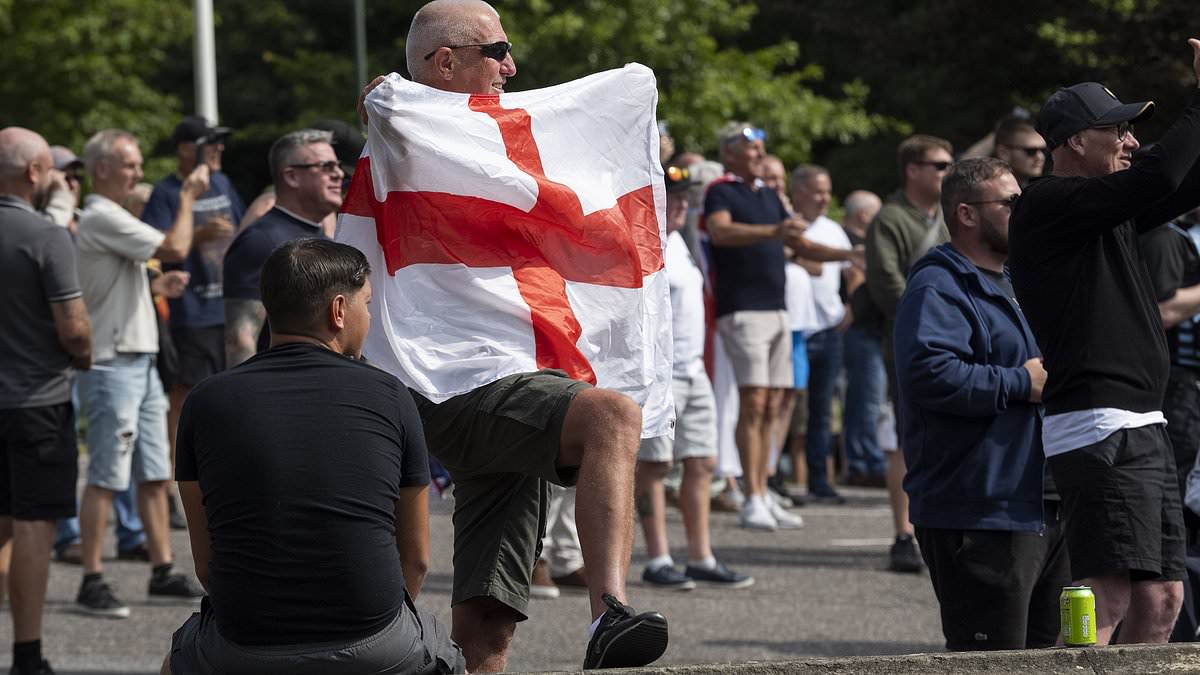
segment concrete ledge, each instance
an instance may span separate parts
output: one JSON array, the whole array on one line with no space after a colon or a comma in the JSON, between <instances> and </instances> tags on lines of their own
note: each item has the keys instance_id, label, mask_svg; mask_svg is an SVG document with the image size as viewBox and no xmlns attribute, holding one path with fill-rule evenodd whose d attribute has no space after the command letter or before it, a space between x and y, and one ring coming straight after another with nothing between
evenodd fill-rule
<instances>
[{"instance_id":1,"label":"concrete ledge","mask_svg":"<svg viewBox=\"0 0 1200 675\"><path fill-rule=\"evenodd\" d=\"M991 674L1107 675L1121 673L1134 673L1141 675L1200 673L1200 642L1179 644L1120 646L1096 648L1061 648L1038 650L920 654L888 656L820 658L726 664L702 664L626 669L615 672L655 675L761 675L781 673L789 675L919 675L943 673L949 675L984 673Z\"/></svg>"}]
</instances>

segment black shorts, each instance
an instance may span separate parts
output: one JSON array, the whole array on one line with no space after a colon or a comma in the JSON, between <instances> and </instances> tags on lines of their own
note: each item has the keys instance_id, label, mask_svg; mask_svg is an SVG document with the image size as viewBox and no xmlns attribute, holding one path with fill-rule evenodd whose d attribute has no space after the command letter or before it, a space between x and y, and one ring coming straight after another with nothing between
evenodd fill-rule
<instances>
[{"instance_id":1,"label":"black shorts","mask_svg":"<svg viewBox=\"0 0 1200 675\"><path fill-rule=\"evenodd\" d=\"M78 469L78 451L73 407L69 401L59 404L28 408L0 410L0 516L10 516L19 520L51 520L76 516L76 484Z\"/></svg>"},{"instance_id":2,"label":"black shorts","mask_svg":"<svg viewBox=\"0 0 1200 675\"><path fill-rule=\"evenodd\" d=\"M171 334L178 356L178 368L174 378L174 385L193 386L204 379L225 369L224 325L204 327L172 327Z\"/></svg>"},{"instance_id":3,"label":"black shorts","mask_svg":"<svg viewBox=\"0 0 1200 675\"><path fill-rule=\"evenodd\" d=\"M1045 533L980 530L964 530L916 527L916 534L939 605L946 648L952 651L1041 648L1055 645L1059 630L1058 604L1061 588L1071 582L1063 525L1059 520L1056 503L1047 502Z\"/></svg>"},{"instance_id":4,"label":"black shorts","mask_svg":"<svg viewBox=\"0 0 1200 675\"><path fill-rule=\"evenodd\" d=\"M1164 424L1119 430L1097 443L1050 457L1048 463L1064 503L1067 537L1073 580L1078 581L1112 572L1128 570L1132 581L1159 580L1183 580L1185 576L1185 534L1173 452Z\"/></svg>"}]
</instances>

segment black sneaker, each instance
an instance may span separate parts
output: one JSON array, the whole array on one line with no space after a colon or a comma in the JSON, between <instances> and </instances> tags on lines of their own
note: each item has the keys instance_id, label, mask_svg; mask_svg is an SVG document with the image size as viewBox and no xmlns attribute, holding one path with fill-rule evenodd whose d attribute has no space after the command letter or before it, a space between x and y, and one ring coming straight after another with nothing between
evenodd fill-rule
<instances>
[{"instance_id":1,"label":"black sneaker","mask_svg":"<svg viewBox=\"0 0 1200 675\"><path fill-rule=\"evenodd\" d=\"M688 575L681 573L671 565L664 565L652 570L648 568L644 569L642 577L643 582L649 586L665 590L672 590L685 591L694 589L697 585Z\"/></svg>"},{"instance_id":2,"label":"black sneaker","mask_svg":"<svg viewBox=\"0 0 1200 675\"><path fill-rule=\"evenodd\" d=\"M704 568L691 565L686 566L685 574L696 582L714 586L732 589L739 589L748 587L754 584L754 580L752 576L737 573L718 561L713 568Z\"/></svg>"},{"instance_id":3,"label":"black sneaker","mask_svg":"<svg viewBox=\"0 0 1200 675\"><path fill-rule=\"evenodd\" d=\"M149 584L149 601L157 603L198 602L206 595L204 589L190 577L179 573L160 575L152 575Z\"/></svg>"},{"instance_id":4,"label":"black sneaker","mask_svg":"<svg viewBox=\"0 0 1200 675\"><path fill-rule=\"evenodd\" d=\"M896 572L909 573L921 573L923 562L917 550L913 535L903 534L897 536L890 550L889 561L889 569Z\"/></svg>"},{"instance_id":5,"label":"black sneaker","mask_svg":"<svg viewBox=\"0 0 1200 675\"><path fill-rule=\"evenodd\" d=\"M831 486L827 486L817 489L811 489L808 493L808 499L814 503L828 505L841 505L845 504L847 500Z\"/></svg>"},{"instance_id":6,"label":"black sneaker","mask_svg":"<svg viewBox=\"0 0 1200 675\"><path fill-rule=\"evenodd\" d=\"M36 670L28 670L20 669L14 664L9 672L10 675L55 675L55 672L46 659L42 659Z\"/></svg>"},{"instance_id":7,"label":"black sneaker","mask_svg":"<svg viewBox=\"0 0 1200 675\"><path fill-rule=\"evenodd\" d=\"M603 615L588 645L583 669L639 667L653 662L665 652L668 642L667 620L659 612L648 612L636 614L633 608L623 604L611 595L605 593L602 598L609 608Z\"/></svg>"},{"instance_id":8,"label":"black sneaker","mask_svg":"<svg viewBox=\"0 0 1200 675\"><path fill-rule=\"evenodd\" d=\"M131 615L129 608L117 598L111 589L101 576L89 579L85 578L80 587L76 601L76 609L82 613L105 618L127 618Z\"/></svg>"},{"instance_id":9,"label":"black sneaker","mask_svg":"<svg viewBox=\"0 0 1200 675\"><path fill-rule=\"evenodd\" d=\"M121 561L144 562L150 562L151 558L147 548L142 544L137 544L134 547L117 551L117 559Z\"/></svg>"}]
</instances>

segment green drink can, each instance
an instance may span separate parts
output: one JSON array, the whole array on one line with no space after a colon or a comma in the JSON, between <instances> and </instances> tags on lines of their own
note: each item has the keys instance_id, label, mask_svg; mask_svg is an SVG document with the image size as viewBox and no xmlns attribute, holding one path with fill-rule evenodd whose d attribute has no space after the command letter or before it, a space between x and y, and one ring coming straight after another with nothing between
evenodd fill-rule
<instances>
[{"instance_id":1,"label":"green drink can","mask_svg":"<svg viewBox=\"0 0 1200 675\"><path fill-rule=\"evenodd\" d=\"M1088 646L1095 645L1097 641L1096 632L1097 628L1096 621L1095 597L1090 587L1082 586L1069 586L1064 588L1060 596L1060 617L1063 642L1068 646Z\"/></svg>"}]
</instances>

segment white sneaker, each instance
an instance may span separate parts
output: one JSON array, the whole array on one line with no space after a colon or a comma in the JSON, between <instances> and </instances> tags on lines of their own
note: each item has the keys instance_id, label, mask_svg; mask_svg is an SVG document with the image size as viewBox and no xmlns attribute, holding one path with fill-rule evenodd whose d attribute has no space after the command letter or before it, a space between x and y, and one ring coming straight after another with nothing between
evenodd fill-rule
<instances>
[{"instance_id":1,"label":"white sneaker","mask_svg":"<svg viewBox=\"0 0 1200 675\"><path fill-rule=\"evenodd\" d=\"M771 500L768 507L769 512L776 522L777 528L782 529L798 529L803 527L803 521L800 516L789 512L783 508L779 502Z\"/></svg>"},{"instance_id":2,"label":"white sneaker","mask_svg":"<svg viewBox=\"0 0 1200 675\"><path fill-rule=\"evenodd\" d=\"M773 531L778 527L776 519L772 514L769 506L762 495L752 495L747 498L739 514L738 521L739 527L767 531Z\"/></svg>"}]
</instances>

